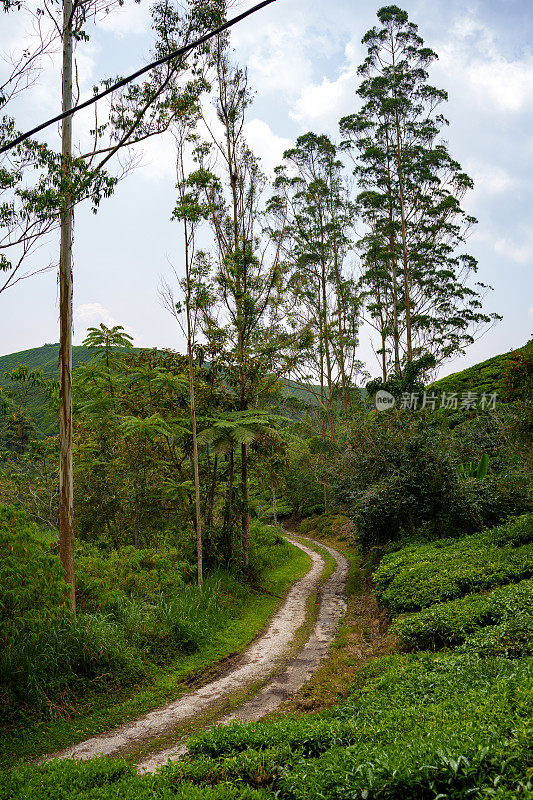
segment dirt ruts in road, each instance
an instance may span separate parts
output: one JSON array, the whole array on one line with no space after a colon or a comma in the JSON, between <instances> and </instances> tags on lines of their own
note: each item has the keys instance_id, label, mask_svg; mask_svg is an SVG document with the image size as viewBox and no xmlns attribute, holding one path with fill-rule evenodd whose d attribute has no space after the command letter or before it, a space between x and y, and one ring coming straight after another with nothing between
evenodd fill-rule
<instances>
[{"instance_id":1,"label":"dirt ruts in road","mask_svg":"<svg viewBox=\"0 0 533 800\"><path fill-rule=\"evenodd\" d=\"M336 551L317 542L335 558L336 568L320 590L320 599L317 619L311 634L300 651L292 656L291 647L299 630L306 622L309 598L318 590L325 564L323 557L299 541L288 539L308 554L312 562L310 571L293 585L280 609L274 614L266 630L246 650L239 661L225 674L172 702L116 729L94 737L48 757L52 759L69 758L89 759L99 755L120 755L140 748L147 749L151 741L168 735L181 724L210 712L250 685L263 682L263 686L252 699L245 702L231 714L222 717L218 722L225 723L233 719L258 719L279 705L301 687L315 670L326 654L333 639L344 610L344 592L349 566L347 559ZM141 772L154 771L161 764L184 751L175 747L145 758L139 765Z\"/></svg>"}]
</instances>

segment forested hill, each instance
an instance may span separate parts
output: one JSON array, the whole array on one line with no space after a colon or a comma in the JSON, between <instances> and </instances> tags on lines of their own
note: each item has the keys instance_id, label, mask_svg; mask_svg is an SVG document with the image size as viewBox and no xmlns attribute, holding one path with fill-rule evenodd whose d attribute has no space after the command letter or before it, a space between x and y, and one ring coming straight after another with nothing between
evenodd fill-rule
<instances>
[{"instance_id":1,"label":"forested hill","mask_svg":"<svg viewBox=\"0 0 533 800\"><path fill-rule=\"evenodd\" d=\"M20 365L25 365L29 371L40 370L46 379L59 379L59 343L48 343L38 347L6 355L0 357L0 386L8 387L12 384L4 373L9 373ZM47 398L41 390L29 390L27 399L28 411L35 423L37 437L45 436L55 432L56 422L49 417ZM81 345L72 347L72 358L73 368L90 360L92 356L92 350Z\"/></svg>"},{"instance_id":2,"label":"forested hill","mask_svg":"<svg viewBox=\"0 0 533 800\"><path fill-rule=\"evenodd\" d=\"M38 347L6 355L0 357L0 386L9 387L11 383L4 373L9 373L20 365L26 365L29 371L34 370L40 370L46 379L58 379L59 343L49 343ZM47 399L41 390L30 390L28 394L28 411L36 424L36 432L39 437L55 433L55 421L49 418L47 411ZM285 381L286 386L283 394L296 400L313 405L320 387L311 385L307 388L292 381ZM91 349L82 345L72 347L73 368L90 360L93 354ZM134 352L139 349L133 348Z\"/></svg>"},{"instance_id":3,"label":"forested hill","mask_svg":"<svg viewBox=\"0 0 533 800\"><path fill-rule=\"evenodd\" d=\"M464 392L469 391L488 394L496 392L500 395L504 394L504 380L510 366L519 359L533 359L533 339L521 348L496 356L471 367L438 380L432 386L435 390L446 392ZM40 370L47 379L58 378L59 343L53 343L0 357L0 385L7 386L11 383L4 375L22 364L27 366L29 370ZM54 422L47 418L47 401L41 391L29 392L29 411L36 422L38 436L53 433ZM313 404L319 388L311 385L308 389L291 381L286 381L285 394L298 400ZM73 368L90 360L92 355L91 349L81 345L73 347Z\"/></svg>"},{"instance_id":4,"label":"forested hill","mask_svg":"<svg viewBox=\"0 0 533 800\"><path fill-rule=\"evenodd\" d=\"M50 378L58 378L59 343L52 344L45 344L39 347L2 356L0 356L0 383L5 385L7 382L4 376L4 372L9 372L21 364L25 364L29 370L37 369L42 371L45 377ZM81 346L73 346L73 367L90 360L91 356L91 352L87 347Z\"/></svg>"}]
</instances>

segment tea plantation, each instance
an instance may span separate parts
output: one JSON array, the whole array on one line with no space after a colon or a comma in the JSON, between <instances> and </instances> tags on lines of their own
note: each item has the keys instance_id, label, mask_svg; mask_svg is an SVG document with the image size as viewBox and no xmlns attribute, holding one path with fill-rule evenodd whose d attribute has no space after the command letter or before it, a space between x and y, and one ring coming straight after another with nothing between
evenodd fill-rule
<instances>
[{"instance_id":1,"label":"tea plantation","mask_svg":"<svg viewBox=\"0 0 533 800\"><path fill-rule=\"evenodd\" d=\"M138 776L134 767L122 760L70 761L23 767L4 773L0 785L1 800L98 798L206 800L241 799L315 800L453 798L533 798L533 615L531 611L533 580L526 577L531 566L533 514L525 514L493 529L459 539L407 546L385 556L374 575L377 592L393 613L415 607L419 612L395 617L392 628L400 643L393 654L371 660L354 673L348 697L341 704L320 713L282 716L270 721L214 727L190 739L188 756L161 769L155 776Z\"/></svg>"}]
</instances>

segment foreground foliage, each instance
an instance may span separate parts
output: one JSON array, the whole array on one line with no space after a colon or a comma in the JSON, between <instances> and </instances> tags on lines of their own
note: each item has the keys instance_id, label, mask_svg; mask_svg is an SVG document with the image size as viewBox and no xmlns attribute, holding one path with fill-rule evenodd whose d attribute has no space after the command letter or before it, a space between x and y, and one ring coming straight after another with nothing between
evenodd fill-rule
<instances>
[{"instance_id":1,"label":"foreground foliage","mask_svg":"<svg viewBox=\"0 0 533 800\"><path fill-rule=\"evenodd\" d=\"M0 692L3 720L47 718L67 714L83 698L148 679L158 666L198 651L230 623L250 599L251 589L237 576L222 570L210 572L201 591L194 584L194 566L181 558L179 549L168 547L137 549L130 547L104 551L88 543L79 544L77 554L79 613L75 618L67 611L65 584L53 537L43 533L19 511L8 506L0 506L0 544L5 555L1 565L0 614ZM292 557L289 546L274 530L256 523L253 527L253 557L258 575Z\"/></svg>"},{"instance_id":2,"label":"foreground foliage","mask_svg":"<svg viewBox=\"0 0 533 800\"><path fill-rule=\"evenodd\" d=\"M156 777L136 777L125 763L103 760L90 763L60 762L36 768L23 768L4 778L0 798L43 798L60 793L61 798L117 797L132 798L253 798L276 797L286 800L357 798L490 798L533 797L533 788L524 767L533 756L531 741L531 718L533 711L533 662L530 658L515 662L504 659L481 660L471 656L440 657L426 654L389 656L370 665L359 674L348 702L321 715L281 719L275 722L218 726L190 741L191 759L168 766Z\"/></svg>"}]
</instances>

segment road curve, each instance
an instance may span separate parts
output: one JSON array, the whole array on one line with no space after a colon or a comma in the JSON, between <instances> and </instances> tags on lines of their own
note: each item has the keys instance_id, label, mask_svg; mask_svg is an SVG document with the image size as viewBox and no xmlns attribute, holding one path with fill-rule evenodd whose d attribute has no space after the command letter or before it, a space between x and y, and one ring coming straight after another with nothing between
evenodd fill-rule
<instances>
[{"instance_id":1,"label":"road curve","mask_svg":"<svg viewBox=\"0 0 533 800\"><path fill-rule=\"evenodd\" d=\"M116 729L96 736L45 758L46 760L71 758L88 759L101 755L117 756L140 747L149 747L150 741L168 735L181 724L212 710L252 683L263 682L263 686L253 698L242 705L233 713L218 720L223 724L235 719L251 720L259 718L273 709L299 689L316 669L327 652L332 641L345 608L344 591L350 562L341 554L316 542L333 556L336 562L335 569L320 591L320 601L317 619L310 636L300 651L292 658L291 646L299 629L305 623L309 598L318 590L325 563L323 557L309 547L289 537L289 541L307 553L313 562L310 571L292 586L279 610L274 614L265 632L250 645L236 664L224 675L170 703ZM148 757L138 765L141 772L151 772L170 758L178 758L184 749L175 747Z\"/></svg>"}]
</instances>

